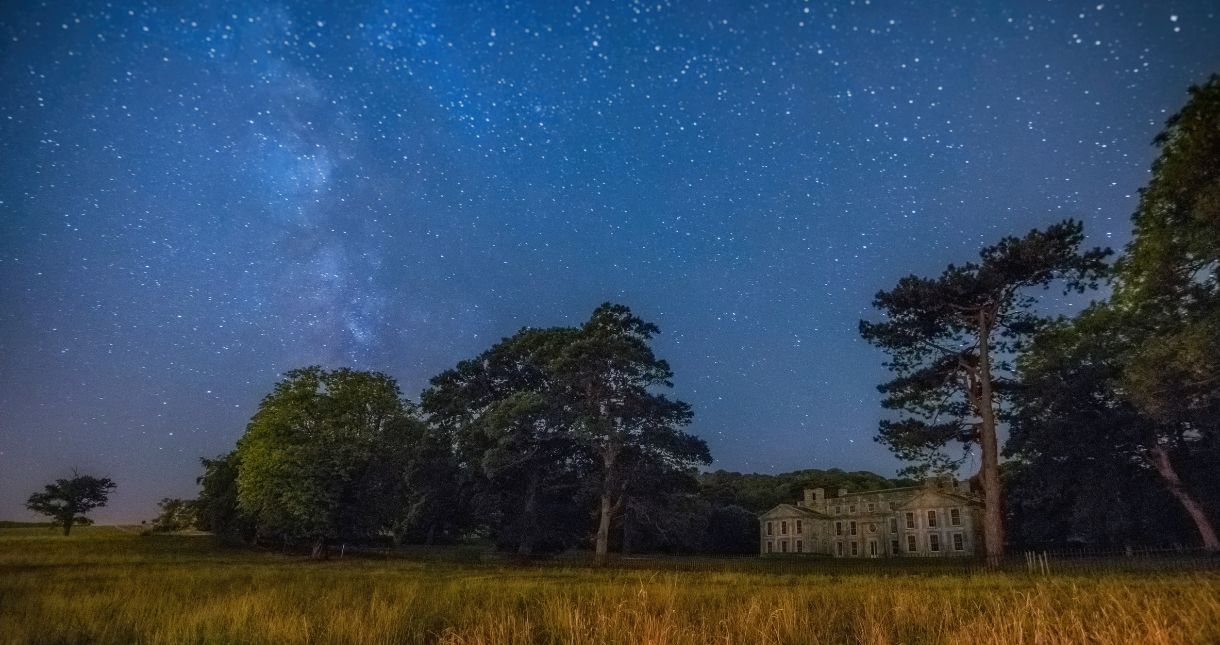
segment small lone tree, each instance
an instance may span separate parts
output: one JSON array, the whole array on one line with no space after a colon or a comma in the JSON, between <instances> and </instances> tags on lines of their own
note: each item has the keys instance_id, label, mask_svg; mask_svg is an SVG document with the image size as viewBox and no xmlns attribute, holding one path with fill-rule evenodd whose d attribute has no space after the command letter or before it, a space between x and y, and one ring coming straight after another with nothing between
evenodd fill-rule
<instances>
[{"instance_id":1,"label":"small lone tree","mask_svg":"<svg viewBox=\"0 0 1220 645\"><path fill-rule=\"evenodd\" d=\"M880 387L885 408L906 411L905 418L881 421L878 439L901 458L922 463L925 468L948 469L960 463L944 453L943 447L956 441L967 447L978 444L981 454L980 477L984 495L984 532L986 555L993 560L1004 556L1004 542L997 434L997 397L1006 385L1001 375L1012 372L1011 359L1044 321L1031 310L1036 301L1028 292L1031 287L1046 287L1055 280L1065 280L1066 291L1094 288L1107 269L1104 259L1111 251L1097 248L1081 253L1079 248L1083 238L1082 224L1068 219L1041 231L1035 229L1022 238L1008 237L981 251L981 262L949 267L937 278L924 278L912 275L901 279L893 290L878 292L873 303L885 316L882 322L860 321L860 332L867 341L891 354L888 366L898 376Z\"/></svg>"},{"instance_id":2,"label":"small lone tree","mask_svg":"<svg viewBox=\"0 0 1220 645\"><path fill-rule=\"evenodd\" d=\"M46 485L44 492L33 493L26 502L27 509L53 518L57 524L61 525L65 536L69 535L72 527L77 524L86 526L93 523L85 514L106 504L110 493L116 488L116 484L109 478L99 478L86 475L80 475L74 470L72 479L58 479L55 483Z\"/></svg>"},{"instance_id":3,"label":"small lone tree","mask_svg":"<svg viewBox=\"0 0 1220 645\"><path fill-rule=\"evenodd\" d=\"M197 514L196 501L177 498L164 498L157 504L162 512L152 521L152 530L158 532L171 532L188 530L197 526Z\"/></svg>"}]
</instances>

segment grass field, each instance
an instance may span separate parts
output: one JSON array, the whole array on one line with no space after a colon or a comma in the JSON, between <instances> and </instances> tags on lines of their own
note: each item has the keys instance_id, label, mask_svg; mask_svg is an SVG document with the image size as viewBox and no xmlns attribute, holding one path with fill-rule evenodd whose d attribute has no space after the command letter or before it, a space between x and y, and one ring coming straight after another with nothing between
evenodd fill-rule
<instances>
[{"instance_id":1,"label":"grass field","mask_svg":"<svg viewBox=\"0 0 1220 645\"><path fill-rule=\"evenodd\" d=\"M1123 575L1035 578L1012 574L965 575L787 574L754 570L744 561L738 571L595 570L558 565L522 568L441 558L374 559L365 557L314 563L298 557L218 547L205 537L141 536L109 526L79 529L66 538L46 528L0 528L0 643L743 643L1130 643L1167 644L1220 642L1220 576L1213 573L1150 578Z\"/></svg>"}]
</instances>

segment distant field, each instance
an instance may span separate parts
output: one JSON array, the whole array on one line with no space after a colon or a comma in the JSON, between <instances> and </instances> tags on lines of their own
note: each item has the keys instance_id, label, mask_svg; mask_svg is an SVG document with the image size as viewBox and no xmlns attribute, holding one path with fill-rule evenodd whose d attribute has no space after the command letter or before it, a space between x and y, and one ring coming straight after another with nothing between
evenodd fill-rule
<instances>
[{"instance_id":1,"label":"distant field","mask_svg":"<svg viewBox=\"0 0 1220 645\"><path fill-rule=\"evenodd\" d=\"M387 559L355 558L318 563L296 557L217 547L207 537L167 536L141 537L112 527L79 528L66 538L47 528L0 528L0 643L729 643L1165 643L1220 643L1220 575L1199 573L1147 579L1126 574L1040 578L1006 574L966 575L929 572L890 576L850 572L789 574L758 570L755 562L725 563L722 571L684 571L638 568L601 571L556 564L523 568L477 562L462 551L420 553L420 557Z\"/></svg>"}]
</instances>

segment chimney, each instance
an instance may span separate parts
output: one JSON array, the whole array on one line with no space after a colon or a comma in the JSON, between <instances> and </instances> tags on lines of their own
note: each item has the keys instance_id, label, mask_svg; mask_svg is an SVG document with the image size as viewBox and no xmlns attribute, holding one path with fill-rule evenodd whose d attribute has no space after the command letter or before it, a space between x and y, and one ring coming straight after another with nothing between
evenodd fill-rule
<instances>
[{"instance_id":1,"label":"chimney","mask_svg":"<svg viewBox=\"0 0 1220 645\"><path fill-rule=\"evenodd\" d=\"M804 489L803 494L804 494L803 503L802 505L806 507L812 507L816 499L816 495L813 489Z\"/></svg>"},{"instance_id":2,"label":"chimney","mask_svg":"<svg viewBox=\"0 0 1220 645\"><path fill-rule=\"evenodd\" d=\"M838 497L843 497L848 493L847 489L843 488L839 488L838 491Z\"/></svg>"}]
</instances>

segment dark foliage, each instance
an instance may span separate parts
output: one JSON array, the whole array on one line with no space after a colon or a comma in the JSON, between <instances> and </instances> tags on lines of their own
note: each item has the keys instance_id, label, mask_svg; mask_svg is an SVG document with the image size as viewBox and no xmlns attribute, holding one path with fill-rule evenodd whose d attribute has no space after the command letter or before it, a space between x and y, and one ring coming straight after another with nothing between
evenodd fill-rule
<instances>
[{"instance_id":1,"label":"dark foliage","mask_svg":"<svg viewBox=\"0 0 1220 645\"><path fill-rule=\"evenodd\" d=\"M71 479L57 479L55 483L46 485L43 492L31 494L26 503L27 509L50 517L61 527L65 536L69 535L73 525L88 525L93 522L85 514L106 504L110 493L116 488L116 484L108 478L100 478L79 474L74 471Z\"/></svg>"}]
</instances>

